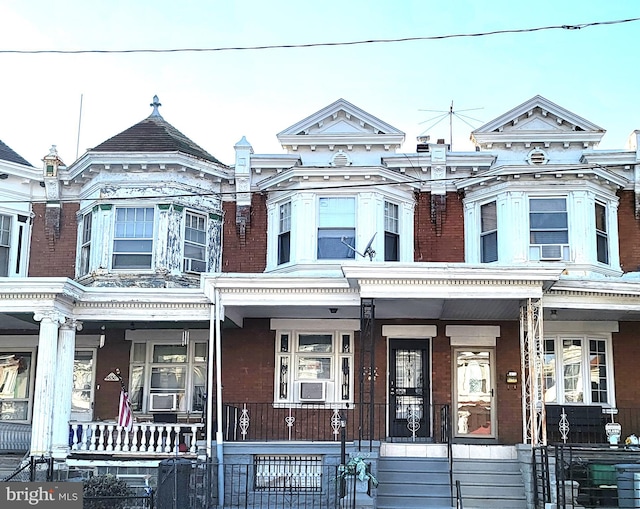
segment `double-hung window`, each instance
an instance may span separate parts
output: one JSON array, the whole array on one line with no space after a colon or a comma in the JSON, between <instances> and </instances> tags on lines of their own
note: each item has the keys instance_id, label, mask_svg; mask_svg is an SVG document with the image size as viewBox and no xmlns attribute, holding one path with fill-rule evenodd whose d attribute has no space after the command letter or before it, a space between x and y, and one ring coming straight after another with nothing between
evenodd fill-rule
<instances>
[{"instance_id":1,"label":"double-hung window","mask_svg":"<svg viewBox=\"0 0 640 509\"><path fill-rule=\"evenodd\" d=\"M11 216L5 215L0 215L0 276L5 277L9 275L10 254L11 240Z\"/></svg>"},{"instance_id":2,"label":"double-hung window","mask_svg":"<svg viewBox=\"0 0 640 509\"><path fill-rule=\"evenodd\" d=\"M498 261L497 226L497 215L496 202L495 201L484 204L480 208L481 236L481 263L486 263Z\"/></svg>"},{"instance_id":3,"label":"double-hung window","mask_svg":"<svg viewBox=\"0 0 640 509\"><path fill-rule=\"evenodd\" d=\"M320 197L319 202L317 246L317 259L355 259L355 227L356 221L354 197Z\"/></svg>"},{"instance_id":4,"label":"double-hung window","mask_svg":"<svg viewBox=\"0 0 640 509\"><path fill-rule=\"evenodd\" d=\"M556 336L546 336L544 342L544 364L543 369L545 384L545 403L606 404L611 404L613 399L612 393L613 385L610 368L609 340L604 337L581 335L560 335Z\"/></svg>"},{"instance_id":5,"label":"double-hung window","mask_svg":"<svg viewBox=\"0 0 640 509\"><path fill-rule=\"evenodd\" d=\"M184 249L184 272L195 272L199 273L207 271L206 254L207 241L206 237L207 231L207 222L205 216L186 211L185 218Z\"/></svg>"},{"instance_id":6,"label":"double-hung window","mask_svg":"<svg viewBox=\"0 0 640 509\"><path fill-rule=\"evenodd\" d=\"M92 211L83 216L82 225L81 257L80 260L80 274L84 275L88 273L90 268L91 240L92 226Z\"/></svg>"},{"instance_id":7,"label":"double-hung window","mask_svg":"<svg viewBox=\"0 0 640 509\"><path fill-rule=\"evenodd\" d=\"M114 269L150 269L152 265L152 259L154 224L154 207L117 207L116 211L113 250L113 258L112 265Z\"/></svg>"},{"instance_id":8,"label":"double-hung window","mask_svg":"<svg viewBox=\"0 0 640 509\"><path fill-rule=\"evenodd\" d=\"M291 202L287 202L280 205L279 210L278 242L278 265L290 262L291 234Z\"/></svg>"},{"instance_id":9,"label":"double-hung window","mask_svg":"<svg viewBox=\"0 0 640 509\"><path fill-rule=\"evenodd\" d=\"M609 246L607 228L606 206L601 203L595 202L595 217L596 239L597 261L604 264L609 264Z\"/></svg>"},{"instance_id":10,"label":"double-hung window","mask_svg":"<svg viewBox=\"0 0 640 509\"><path fill-rule=\"evenodd\" d=\"M561 198L533 198L529 199L530 260L569 260L567 198Z\"/></svg>"},{"instance_id":11,"label":"double-hung window","mask_svg":"<svg viewBox=\"0 0 640 509\"><path fill-rule=\"evenodd\" d=\"M399 261L399 209L398 205L387 201L384 202L384 217L385 239L385 261Z\"/></svg>"},{"instance_id":12,"label":"double-hung window","mask_svg":"<svg viewBox=\"0 0 640 509\"><path fill-rule=\"evenodd\" d=\"M315 331L311 332L279 331L277 336L276 361L275 402L316 403L347 403L353 400L353 355L352 351L353 337L352 332L328 332Z\"/></svg>"},{"instance_id":13,"label":"double-hung window","mask_svg":"<svg viewBox=\"0 0 640 509\"><path fill-rule=\"evenodd\" d=\"M180 343L158 342L134 342L132 345L130 379L130 398L134 410L148 412L200 412L204 410L205 403L207 354L207 342L184 342Z\"/></svg>"}]
</instances>

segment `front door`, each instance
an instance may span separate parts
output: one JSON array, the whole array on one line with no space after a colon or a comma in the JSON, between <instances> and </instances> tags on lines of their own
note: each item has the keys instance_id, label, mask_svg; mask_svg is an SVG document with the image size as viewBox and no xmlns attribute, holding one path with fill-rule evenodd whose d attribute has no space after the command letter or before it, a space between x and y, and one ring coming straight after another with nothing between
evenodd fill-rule
<instances>
[{"instance_id":1,"label":"front door","mask_svg":"<svg viewBox=\"0 0 640 509\"><path fill-rule=\"evenodd\" d=\"M430 436L430 425L429 378L428 374L429 360L429 340L389 339L390 374L389 383L389 437L412 439Z\"/></svg>"},{"instance_id":2,"label":"front door","mask_svg":"<svg viewBox=\"0 0 640 509\"><path fill-rule=\"evenodd\" d=\"M74 362L72 398L71 420L86 422L91 421L93 417L94 387L95 383L95 350L76 350Z\"/></svg>"},{"instance_id":3,"label":"front door","mask_svg":"<svg viewBox=\"0 0 640 509\"><path fill-rule=\"evenodd\" d=\"M488 438L495 437L495 420L493 360L494 349L469 347L455 350L455 412L453 425L456 436L472 438Z\"/></svg>"}]
</instances>

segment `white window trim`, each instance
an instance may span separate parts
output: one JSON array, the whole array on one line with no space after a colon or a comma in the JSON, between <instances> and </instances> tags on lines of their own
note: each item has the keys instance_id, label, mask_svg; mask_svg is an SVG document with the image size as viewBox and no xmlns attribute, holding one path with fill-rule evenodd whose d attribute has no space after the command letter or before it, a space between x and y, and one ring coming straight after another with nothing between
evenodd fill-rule
<instances>
[{"instance_id":1,"label":"white window trim","mask_svg":"<svg viewBox=\"0 0 640 509\"><path fill-rule=\"evenodd\" d=\"M37 348L21 346L20 342L24 339L19 336L8 336L6 344L3 337L2 349L0 350L0 354L7 354L19 352L29 353L31 356L31 361L29 377L29 398L17 398L19 401L28 400L27 415L27 420L8 420L4 422L19 423L31 422L33 414L33 408L35 385L35 381L37 358ZM15 342L11 339L18 339Z\"/></svg>"},{"instance_id":2,"label":"white window trim","mask_svg":"<svg viewBox=\"0 0 640 509\"><path fill-rule=\"evenodd\" d=\"M314 403L310 401L302 401L299 392L299 384L309 380L299 380L296 373L297 357L315 355L296 351L299 335L310 334L324 334L332 336L332 353L322 354L322 357L331 357L331 365L332 375L330 380L321 380L324 386L325 395L324 400L316 403L333 407L340 407L354 402L355 367L354 362L354 341L355 331L359 329L359 320L334 320L330 322L319 320L271 319L271 329L275 331L274 400L274 405L298 405ZM343 399L341 382L342 370L342 364L345 360L349 366L349 394L348 399ZM342 348L342 341L345 336L349 337L349 349L345 352ZM283 360L288 363L288 369L285 376L280 371L280 367ZM287 397L281 397L281 382L287 383ZM288 336L288 347L285 352L282 348L282 336Z\"/></svg>"},{"instance_id":3,"label":"white window trim","mask_svg":"<svg viewBox=\"0 0 640 509\"><path fill-rule=\"evenodd\" d=\"M184 209L182 220L182 232L181 243L182 251L181 255L182 261L181 271L185 273L195 274L206 273L209 269L208 264L209 242L208 229L209 231L209 219L208 214L190 209ZM186 237L187 221L187 216L189 215L204 218L204 230L205 240L204 245L191 241L187 241ZM204 271L188 270L185 268L186 260L192 260L186 257L186 243L191 243L191 244L204 247L204 259L195 261L202 261L205 265ZM154 230L156 229L154 225Z\"/></svg>"},{"instance_id":4,"label":"white window trim","mask_svg":"<svg viewBox=\"0 0 640 509\"><path fill-rule=\"evenodd\" d=\"M27 276L27 272L30 252L31 226L31 221L29 216L30 212L25 212L0 208L0 215L7 216L10 221L10 229L8 270L7 277L23 277ZM21 259L18 259L18 246L20 246ZM25 218L25 221L20 221L19 216ZM16 265L18 269L16 272Z\"/></svg>"},{"instance_id":5,"label":"white window trim","mask_svg":"<svg viewBox=\"0 0 640 509\"><path fill-rule=\"evenodd\" d=\"M170 330L153 330L125 330L125 339L132 341L130 350L129 373L133 366L144 365L142 409L135 411L144 414L153 413L150 409L151 379L151 368L158 363L152 363L153 345L181 345L182 331ZM191 407L193 399L193 366L204 366L208 377L209 360L202 362L193 362L195 343L208 343L208 331L197 330L189 331L190 335L188 345L188 361L182 365L187 366L187 378L184 396L186 407L160 413L192 414L191 413L199 414L200 410L193 410ZM134 344L145 344L145 359L144 364L138 361L134 362ZM163 366L173 366L178 364L164 363ZM133 387L129 386L130 395Z\"/></svg>"},{"instance_id":6,"label":"white window trim","mask_svg":"<svg viewBox=\"0 0 640 509\"><path fill-rule=\"evenodd\" d=\"M158 232L159 210L157 204L137 204L119 205L115 204L112 208L111 222L112 222L111 236L109 239L109 266L111 271L118 272L137 272L142 273L155 271L156 250L158 243ZM150 267L140 268L118 268L114 267L114 259L116 235L117 209L153 209L153 229L151 237L131 237L131 239L138 239L151 240L150 263Z\"/></svg>"},{"instance_id":7,"label":"white window trim","mask_svg":"<svg viewBox=\"0 0 640 509\"><path fill-rule=\"evenodd\" d=\"M553 405L569 404L574 405L599 405L605 408L616 408L615 389L615 381L613 357L612 337L610 333L595 332L588 332L577 329L573 331L561 332L551 332L545 329L544 336L544 341L553 340L555 345L556 381L556 400L546 403ZM560 396L564 396L564 373L561 355L561 342L566 339L580 339L582 342L582 354L581 365L583 388L583 402L570 402L560 401ZM591 399L591 385L589 379L589 340L597 340L605 342L605 346L607 377L607 403L599 402L593 402Z\"/></svg>"}]
</instances>

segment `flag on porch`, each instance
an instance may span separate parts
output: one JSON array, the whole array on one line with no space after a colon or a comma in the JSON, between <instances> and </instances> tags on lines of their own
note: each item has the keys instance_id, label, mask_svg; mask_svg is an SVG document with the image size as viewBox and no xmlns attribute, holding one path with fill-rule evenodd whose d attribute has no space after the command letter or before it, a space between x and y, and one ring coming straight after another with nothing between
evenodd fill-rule
<instances>
[{"instance_id":1,"label":"flag on porch","mask_svg":"<svg viewBox=\"0 0 640 509\"><path fill-rule=\"evenodd\" d=\"M128 431L131 431L133 423L133 415L131 405L128 394L124 386L122 386L120 396L119 406L118 421L118 425L122 427Z\"/></svg>"}]
</instances>

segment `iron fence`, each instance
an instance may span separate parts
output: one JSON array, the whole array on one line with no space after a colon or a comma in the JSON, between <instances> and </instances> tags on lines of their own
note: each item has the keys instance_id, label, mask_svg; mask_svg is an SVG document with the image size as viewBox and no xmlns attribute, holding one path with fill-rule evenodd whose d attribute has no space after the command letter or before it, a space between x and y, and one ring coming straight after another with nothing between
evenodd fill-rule
<instances>
[{"instance_id":1,"label":"iron fence","mask_svg":"<svg viewBox=\"0 0 640 509\"><path fill-rule=\"evenodd\" d=\"M551 446L535 448L533 467L535 483L534 501L537 508L552 507L559 509L571 509L575 507L594 508L640 507L640 449L631 447L612 447L607 445L569 444L556 444Z\"/></svg>"},{"instance_id":2,"label":"iron fence","mask_svg":"<svg viewBox=\"0 0 640 509\"><path fill-rule=\"evenodd\" d=\"M4 482L49 482L53 480L53 458L41 456L41 457L31 456L33 457L25 457L24 459L14 472L1 480Z\"/></svg>"}]
</instances>

